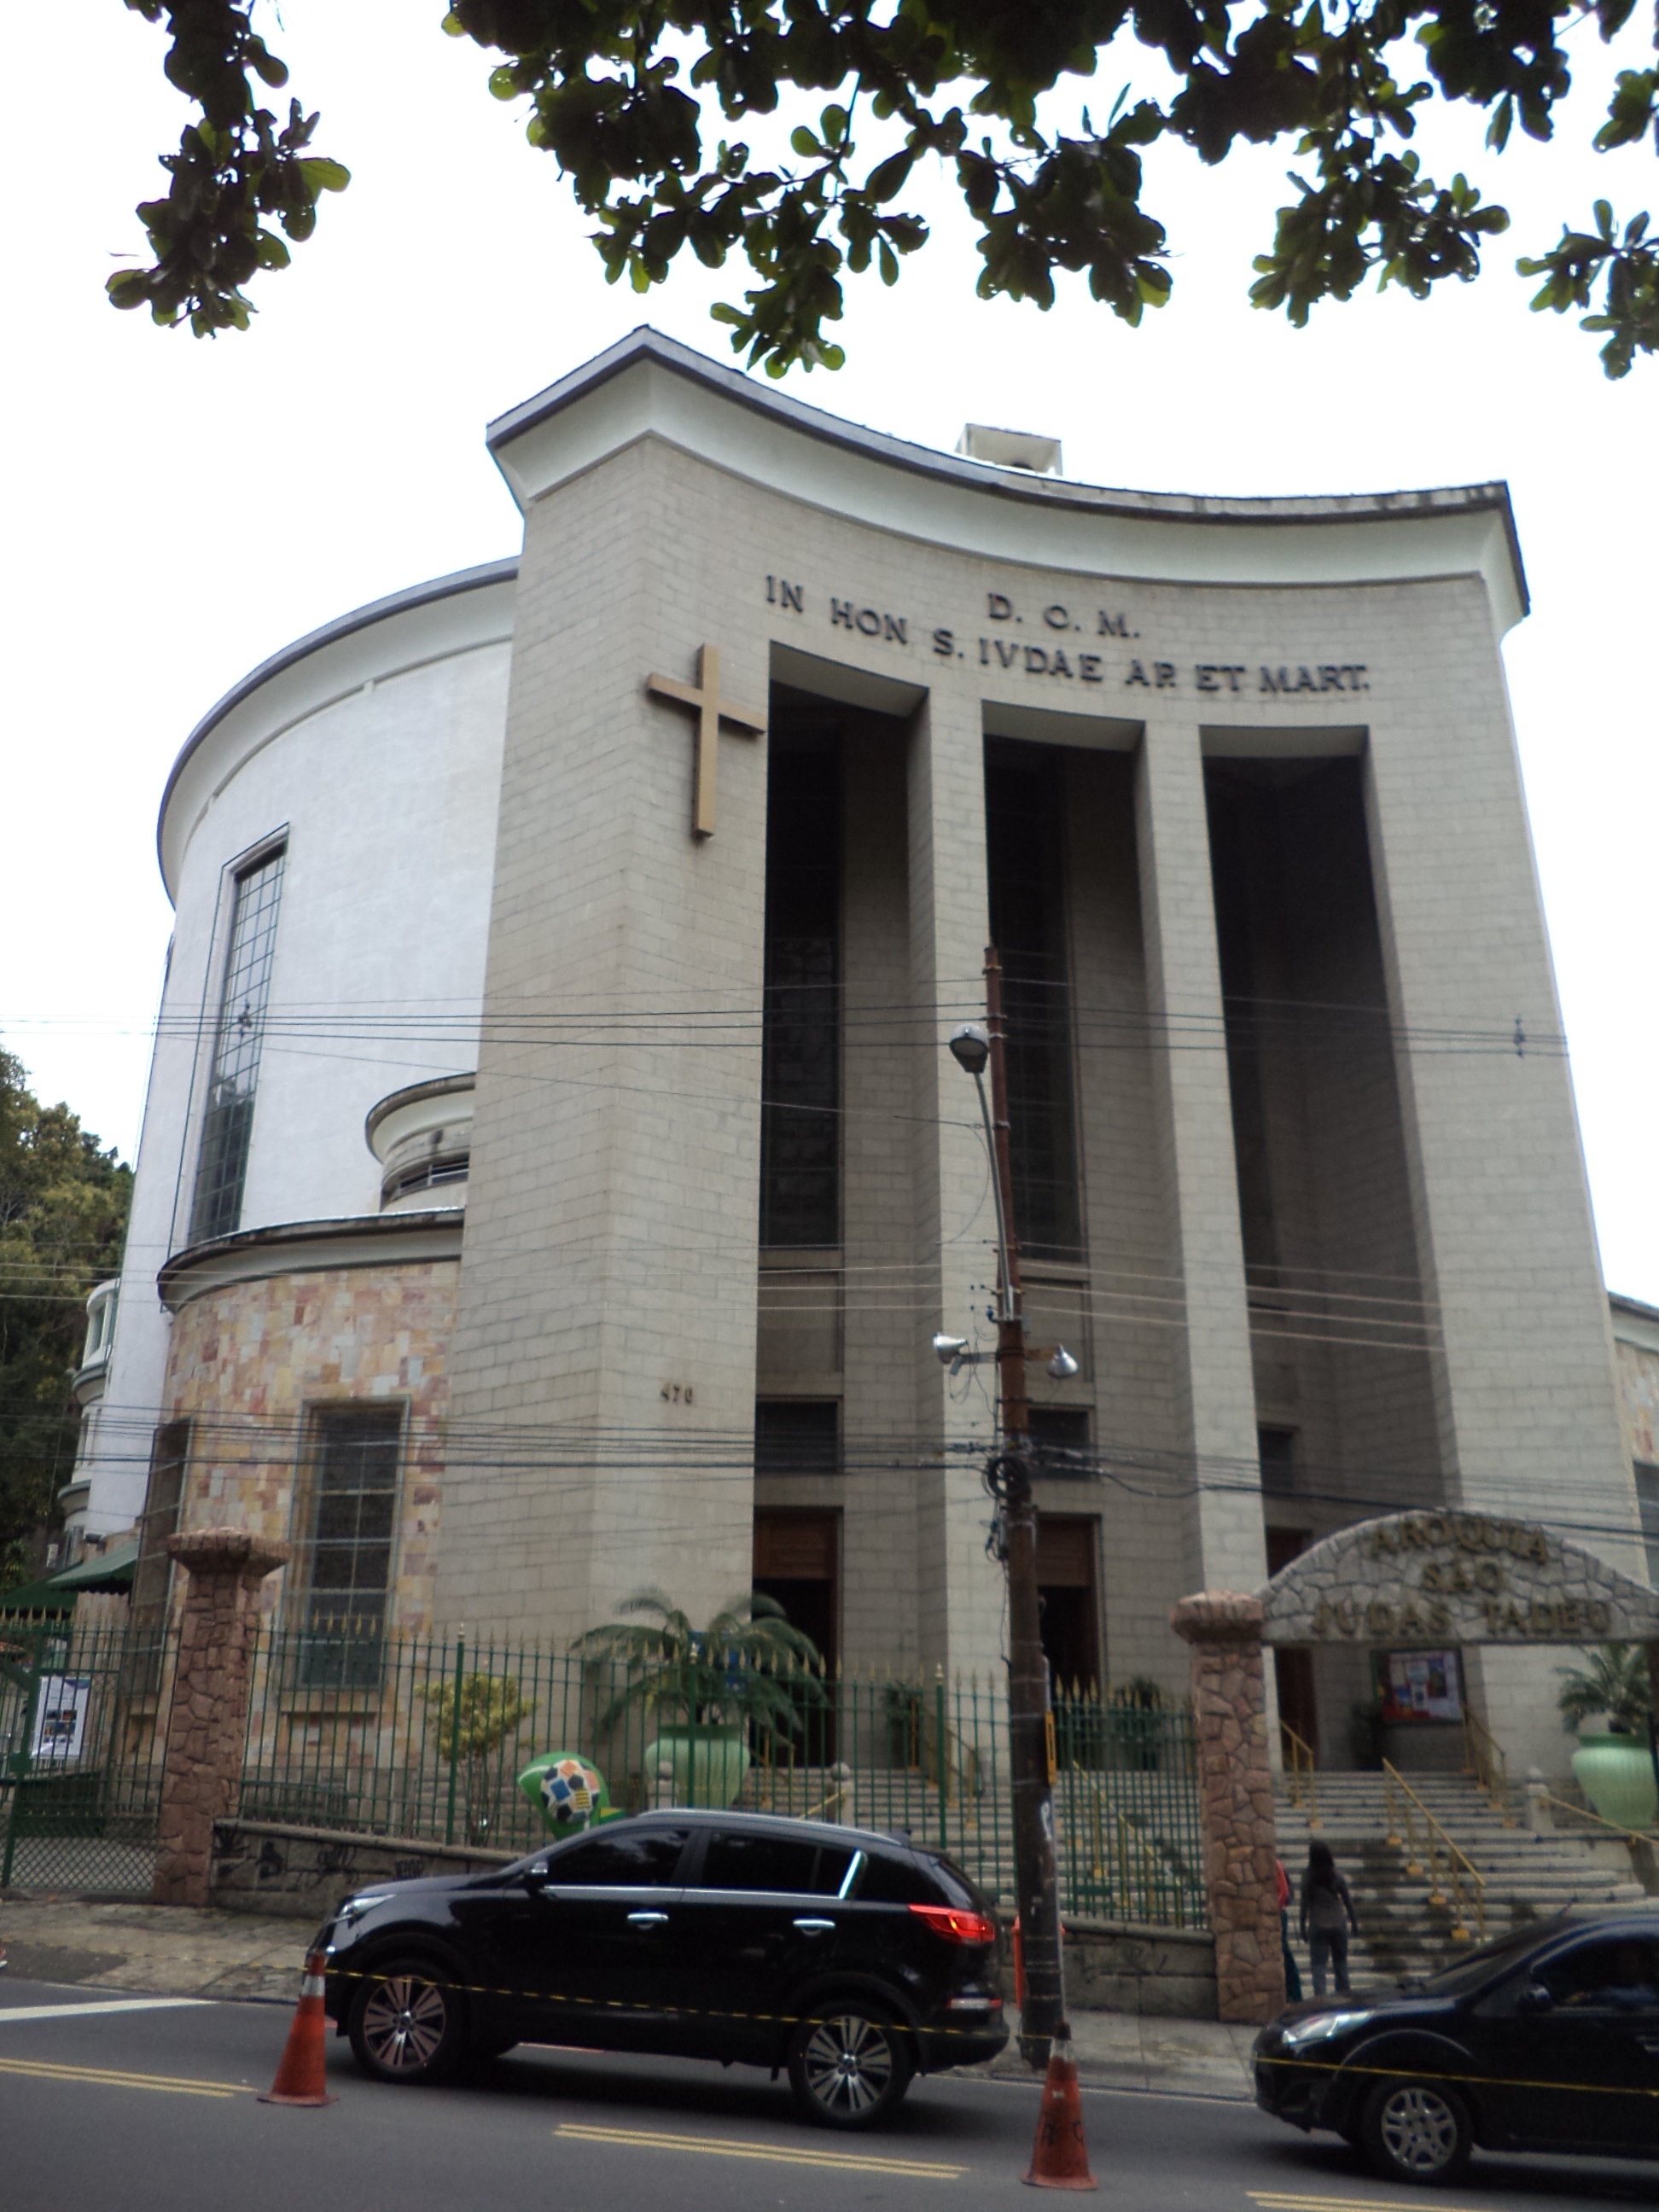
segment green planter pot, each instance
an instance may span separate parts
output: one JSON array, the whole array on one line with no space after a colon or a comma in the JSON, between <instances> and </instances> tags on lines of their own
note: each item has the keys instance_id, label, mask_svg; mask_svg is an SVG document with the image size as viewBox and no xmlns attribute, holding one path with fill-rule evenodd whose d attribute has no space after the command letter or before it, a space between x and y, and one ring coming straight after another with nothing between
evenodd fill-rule
<instances>
[{"instance_id":1,"label":"green planter pot","mask_svg":"<svg viewBox=\"0 0 1659 2212\"><path fill-rule=\"evenodd\" d=\"M1659 1806L1650 1748L1644 1737L1608 1733L1581 1735L1571 1764L1575 1779L1601 1817L1626 1829L1645 1831L1652 1826Z\"/></svg>"},{"instance_id":2,"label":"green planter pot","mask_svg":"<svg viewBox=\"0 0 1659 2212\"><path fill-rule=\"evenodd\" d=\"M644 1748L643 1759L647 1789L657 1781L660 1769L672 1759L672 1803L721 1808L732 1805L740 1793L750 1760L741 1723L730 1725L692 1725L665 1730Z\"/></svg>"}]
</instances>

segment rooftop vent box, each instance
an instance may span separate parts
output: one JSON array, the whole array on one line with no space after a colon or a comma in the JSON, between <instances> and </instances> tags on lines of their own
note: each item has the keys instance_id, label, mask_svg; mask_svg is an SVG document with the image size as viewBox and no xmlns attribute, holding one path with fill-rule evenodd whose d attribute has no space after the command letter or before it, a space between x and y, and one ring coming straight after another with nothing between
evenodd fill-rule
<instances>
[{"instance_id":1,"label":"rooftop vent box","mask_svg":"<svg viewBox=\"0 0 1659 2212\"><path fill-rule=\"evenodd\" d=\"M1062 473L1061 447L1059 439L971 423L965 426L955 450L958 455L994 466L1058 477Z\"/></svg>"}]
</instances>

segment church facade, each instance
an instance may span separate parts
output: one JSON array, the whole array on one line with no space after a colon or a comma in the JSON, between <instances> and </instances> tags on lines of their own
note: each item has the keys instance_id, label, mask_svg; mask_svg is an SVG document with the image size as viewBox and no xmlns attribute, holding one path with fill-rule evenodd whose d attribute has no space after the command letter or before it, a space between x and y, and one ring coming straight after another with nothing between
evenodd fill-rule
<instances>
[{"instance_id":1,"label":"church facade","mask_svg":"<svg viewBox=\"0 0 1659 2212\"><path fill-rule=\"evenodd\" d=\"M1046 1639L1063 1678L1185 1686L1170 1607L1194 1589L1254 1589L1302 1547L1380 1512L1467 1508L1553 1523L1616 1566L1644 1576L1641 1526L1498 648L1527 601L1502 485L1352 498L1213 499L1098 490L1041 471L1041 442L985 439L950 457L848 425L643 331L491 426L488 444L525 517L521 554L349 614L252 672L190 735L162 799L160 859L177 910L118 1310L76 1484L88 1531L142 1530L134 1607L165 1607L169 1529L234 1522L293 1542L295 1563L269 1586L286 1616L567 1638L654 1584L699 1618L754 1581L842 1662L998 1670L1005 1615L981 1470L995 1429L989 1364L936 1358L935 1331L990 1348L995 1225L975 1096L944 1040L983 1011L986 947L1005 971L1017 1214L1033 1348L1067 1347L1075 1375L1033 1369ZM1382 1653L1281 1653L1281 1711L1336 1765ZM1553 1731L1539 1654L1465 1654L1467 1692L1517 1747Z\"/></svg>"}]
</instances>

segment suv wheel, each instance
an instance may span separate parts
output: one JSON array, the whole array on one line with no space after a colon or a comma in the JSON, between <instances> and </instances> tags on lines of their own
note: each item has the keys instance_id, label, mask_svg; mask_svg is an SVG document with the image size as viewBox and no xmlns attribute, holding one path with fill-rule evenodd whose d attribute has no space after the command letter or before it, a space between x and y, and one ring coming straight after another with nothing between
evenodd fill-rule
<instances>
[{"instance_id":1,"label":"suv wheel","mask_svg":"<svg viewBox=\"0 0 1659 2212\"><path fill-rule=\"evenodd\" d=\"M428 1960L398 1958L377 1967L360 1985L350 2008L348 2027L350 2042L360 2067L375 2080L399 2083L422 2083L441 2080L455 2070L468 2047L464 1998L441 1977L443 1970Z\"/></svg>"},{"instance_id":2,"label":"suv wheel","mask_svg":"<svg viewBox=\"0 0 1659 2212\"><path fill-rule=\"evenodd\" d=\"M1382 2083L1367 2100L1363 2124L1363 2145L1376 2171L1389 2179L1411 2183L1439 2184L1455 2178L1468 2163L1474 2140L1468 2110L1455 2093L1442 2084L1418 2080L1400 2080Z\"/></svg>"},{"instance_id":3,"label":"suv wheel","mask_svg":"<svg viewBox=\"0 0 1659 2212\"><path fill-rule=\"evenodd\" d=\"M790 2082L798 2106L813 2123L842 2130L862 2129L878 2124L896 2108L907 2091L914 2069L907 2036L884 2013L859 1998L831 2003L800 2026L791 2047L788 2063Z\"/></svg>"}]
</instances>

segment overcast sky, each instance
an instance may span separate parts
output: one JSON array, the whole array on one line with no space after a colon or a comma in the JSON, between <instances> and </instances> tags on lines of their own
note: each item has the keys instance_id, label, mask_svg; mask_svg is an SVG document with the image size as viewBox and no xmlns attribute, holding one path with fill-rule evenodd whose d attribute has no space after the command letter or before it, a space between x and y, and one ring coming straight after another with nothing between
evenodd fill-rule
<instances>
[{"instance_id":1,"label":"overcast sky","mask_svg":"<svg viewBox=\"0 0 1659 2212\"><path fill-rule=\"evenodd\" d=\"M526 149L517 114L487 96L485 58L440 33L438 0L287 0L270 38L325 119L316 143L355 172L287 275L258 281L252 331L200 343L105 305L103 279L142 243L132 204L162 189L154 157L176 141L181 106L161 77L161 34L107 0L67 43L62 10L10 11L0 32L9 185L4 842L0 850L0 1041L128 1158L136 1143L170 912L155 866L154 815L169 763L195 720L245 670L298 634L385 592L517 549L517 514L483 446L483 424L644 320L726 359L708 304L741 282L691 267L646 300L609 288L552 161ZM1247 307L1250 255L1269 241L1286 157L1254 153L1216 173L1161 155L1157 198L1176 245L1176 302L1132 333L1070 283L1054 312L975 300L972 240L940 198L939 236L893 291L857 283L841 330L848 368L787 380L799 397L856 420L947 450L969 418L1060 435L1068 476L1115 486L1232 493L1346 492L1507 478L1514 500L1534 603L1505 654L1607 1273L1612 1287L1659 1304L1659 1202L1652 1166L1659 1035L1652 1002L1656 753L1656 363L1613 386L1571 320L1530 316L1511 263L1607 191L1626 213L1653 184L1652 156L1520 150L1493 163L1462 133L1468 165L1516 215L1481 282L1419 305L1398 292L1321 310L1304 333ZM1121 81L1115 65L1083 92L1104 110ZM376 34L396 46L387 78L376 69ZM1605 62L1586 31L1581 63L1600 76ZM1472 1005L1477 1024L1514 1012Z\"/></svg>"}]
</instances>

